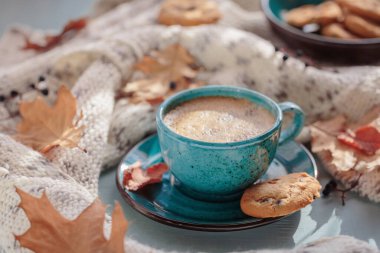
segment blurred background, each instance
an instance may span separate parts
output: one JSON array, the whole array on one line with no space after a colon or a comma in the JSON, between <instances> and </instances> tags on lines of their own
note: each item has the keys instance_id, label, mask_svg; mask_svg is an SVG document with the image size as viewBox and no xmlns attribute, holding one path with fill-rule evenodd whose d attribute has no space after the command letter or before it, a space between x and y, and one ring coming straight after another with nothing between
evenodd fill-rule
<instances>
[{"instance_id":1,"label":"blurred background","mask_svg":"<svg viewBox=\"0 0 380 253\"><path fill-rule=\"evenodd\" d=\"M45 29L59 29L66 24L68 20L80 17L88 13L95 1L93 0L0 0L0 34L2 34L10 24L26 24L31 27Z\"/></svg>"},{"instance_id":2,"label":"blurred background","mask_svg":"<svg viewBox=\"0 0 380 253\"><path fill-rule=\"evenodd\" d=\"M82 16L88 13L96 1L97 0L0 0L0 35L4 32L10 24L26 24L29 26L39 29L59 29L65 25L69 19L74 19ZM257 9L259 6L259 1L255 0L233 0L241 5L244 9L248 10Z\"/></svg>"}]
</instances>

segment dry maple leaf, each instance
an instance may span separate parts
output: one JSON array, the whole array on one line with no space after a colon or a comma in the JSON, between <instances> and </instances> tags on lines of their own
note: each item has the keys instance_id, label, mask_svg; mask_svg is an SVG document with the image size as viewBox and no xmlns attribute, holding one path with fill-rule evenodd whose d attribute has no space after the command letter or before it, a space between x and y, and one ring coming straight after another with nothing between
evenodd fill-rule
<instances>
[{"instance_id":1,"label":"dry maple leaf","mask_svg":"<svg viewBox=\"0 0 380 253\"><path fill-rule=\"evenodd\" d=\"M16 191L19 195L21 199L19 207L23 209L32 226L22 235L16 236L16 240L20 242L21 246L29 249L37 253L84 253L101 252L124 253L124 238L128 225L120 205L116 202L112 216L112 226L109 241L104 237L104 223L106 208L98 198L89 206L74 220L69 220L62 216L54 207L49 200L45 192L43 193L41 198L37 198L17 188Z\"/></svg>"},{"instance_id":2,"label":"dry maple leaf","mask_svg":"<svg viewBox=\"0 0 380 253\"><path fill-rule=\"evenodd\" d=\"M176 44L167 47L161 51L154 51L151 56L146 56L139 62L135 65L135 69L143 72L149 76L159 77L166 80L171 81L176 81L182 79L183 77L192 78L196 77L196 71L190 65L195 64L194 60L187 50L178 44Z\"/></svg>"},{"instance_id":3,"label":"dry maple leaf","mask_svg":"<svg viewBox=\"0 0 380 253\"><path fill-rule=\"evenodd\" d=\"M161 182L163 174L168 171L168 166L164 163L160 163L153 165L145 170L142 169L142 165L140 161L138 161L131 165L124 171L123 184L126 189L132 191L136 191L142 188L147 185Z\"/></svg>"},{"instance_id":4,"label":"dry maple leaf","mask_svg":"<svg viewBox=\"0 0 380 253\"><path fill-rule=\"evenodd\" d=\"M168 96L182 90L187 89L195 85L192 81L197 75L197 69L194 67L195 61L185 48L177 44L168 47L160 51L155 51L149 56L145 56L134 66L135 70L143 72L145 76L143 79L127 83L125 87L121 91L120 97L128 97L132 103L148 102L152 104L160 103Z\"/></svg>"},{"instance_id":5,"label":"dry maple leaf","mask_svg":"<svg viewBox=\"0 0 380 253\"><path fill-rule=\"evenodd\" d=\"M31 42L29 38L25 35L25 44L22 49L25 50L45 51L49 50L57 45L65 38L69 35L71 35L76 32L82 29L87 25L87 20L84 18L83 18L76 20L72 20L67 23L62 30L58 35L46 35L44 39L45 39L45 44L43 45Z\"/></svg>"},{"instance_id":6,"label":"dry maple leaf","mask_svg":"<svg viewBox=\"0 0 380 253\"><path fill-rule=\"evenodd\" d=\"M358 129L354 132L350 131L346 131L346 132L341 134L337 137L339 141L358 150L362 151L365 155L374 155L380 148L380 133L375 127L366 125Z\"/></svg>"},{"instance_id":7,"label":"dry maple leaf","mask_svg":"<svg viewBox=\"0 0 380 253\"><path fill-rule=\"evenodd\" d=\"M345 117L339 116L327 121L317 122L311 127L312 143L312 151L319 154L319 153L328 152L329 162L341 171L347 171L351 169L360 170L365 169L369 171L380 167L380 153L377 139L372 138L378 138L379 124L377 123L380 119L380 107L376 107L369 112L358 122L354 124L347 124ZM365 123L364 127L361 123Z\"/></svg>"},{"instance_id":8,"label":"dry maple leaf","mask_svg":"<svg viewBox=\"0 0 380 253\"><path fill-rule=\"evenodd\" d=\"M83 133L84 127L76 127L73 122L77 112L76 98L72 94L70 90L64 86L61 86L57 94L57 99L55 105L51 108L41 97L37 97L33 102L21 102L19 108L20 113L22 120L17 127L16 139L28 146L44 154L45 154L55 147L59 146L71 148L78 147L78 143Z\"/></svg>"}]
</instances>

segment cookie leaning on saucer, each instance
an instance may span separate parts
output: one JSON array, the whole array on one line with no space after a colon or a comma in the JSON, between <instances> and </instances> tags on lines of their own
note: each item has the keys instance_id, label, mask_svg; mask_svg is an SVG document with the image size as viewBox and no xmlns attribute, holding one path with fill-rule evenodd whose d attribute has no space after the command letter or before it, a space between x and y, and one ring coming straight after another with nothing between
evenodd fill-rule
<instances>
[{"instance_id":1,"label":"cookie leaning on saucer","mask_svg":"<svg viewBox=\"0 0 380 253\"><path fill-rule=\"evenodd\" d=\"M215 23L221 18L221 14L216 3L210 0L167 0L162 3L158 19L159 23L166 25L173 25L192 26Z\"/></svg>"},{"instance_id":2,"label":"cookie leaning on saucer","mask_svg":"<svg viewBox=\"0 0 380 253\"><path fill-rule=\"evenodd\" d=\"M320 197L320 193L321 186L317 180L314 177L310 176L306 173L294 173L276 179L272 179L261 183L256 184L245 190L240 202L241 210L247 215L259 218L277 217L287 215L300 209L311 203L315 198Z\"/></svg>"}]
</instances>

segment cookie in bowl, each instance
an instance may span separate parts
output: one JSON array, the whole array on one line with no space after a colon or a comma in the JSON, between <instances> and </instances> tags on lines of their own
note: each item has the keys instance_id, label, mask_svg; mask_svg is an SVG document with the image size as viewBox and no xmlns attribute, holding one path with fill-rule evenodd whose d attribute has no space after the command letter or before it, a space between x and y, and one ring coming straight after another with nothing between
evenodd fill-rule
<instances>
[{"instance_id":1,"label":"cookie in bowl","mask_svg":"<svg viewBox=\"0 0 380 253\"><path fill-rule=\"evenodd\" d=\"M371 62L377 62L380 57L380 37L377 36L376 27L380 25L378 18L378 14L380 6L380 1L376 0L365 0L361 1L353 0L333 0L329 1L317 0L295 0L291 1L275 0L261 0L262 9L272 28L287 44L286 48L290 51L302 50L304 54L316 61L329 62L337 64L371 64ZM357 19L353 20L349 15L354 15L360 18L360 23ZM364 26L363 30L358 29L359 26Z\"/></svg>"},{"instance_id":2,"label":"cookie in bowl","mask_svg":"<svg viewBox=\"0 0 380 253\"><path fill-rule=\"evenodd\" d=\"M319 28L312 31L323 36L332 37L342 39L379 38L380 38L380 1L374 0L357 1L345 0L336 0L334 1L326 1L316 5L308 4L297 7L284 12L284 20L290 25L298 28L305 32L309 32L305 29L309 26L313 25Z\"/></svg>"},{"instance_id":3,"label":"cookie in bowl","mask_svg":"<svg viewBox=\"0 0 380 253\"><path fill-rule=\"evenodd\" d=\"M291 25L298 27L302 27L306 25L311 23L315 23L323 25L332 23L340 21L344 19L343 11L337 3L331 1L327 1L319 5L305 5L298 8L293 9L288 12L284 14L285 20Z\"/></svg>"},{"instance_id":4,"label":"cookie in bowl","mask_svg":"<svg viewBox=\"0 0 380 253\"><path fill-rule=\"evenodd\" d=\"M376 24L376 23L365 19L359 16L351 14L350 14L345 17L344 21L344 25L352 32L362 37L369 38L380 38L380 24Z\"/></svg>"},{"instance_id":5,"label":"cookie in bowl","mask_svg":"<svg viewBox=\"0 0 380 253\"><path fill-rule=\"evenodd\" d=\"M358 37L354 34L349 31L342 25L338 23L332 23L322 28L321 33L323 35L329 37L331 37L343 39L358 39Z\"/></svg>"},{"instance_id":6,"label":"cookie in bowl","mask_svg":"<svg viewBox=\"0 0 380 253\"><path fill-rule=\"evenodd\" d=\"M334 0L343 7L351 12L364 17L370 19L374 21L380 22L380 1L376 0L359 0L361 1L355 0Z\"/></svg>"}]
</instances>

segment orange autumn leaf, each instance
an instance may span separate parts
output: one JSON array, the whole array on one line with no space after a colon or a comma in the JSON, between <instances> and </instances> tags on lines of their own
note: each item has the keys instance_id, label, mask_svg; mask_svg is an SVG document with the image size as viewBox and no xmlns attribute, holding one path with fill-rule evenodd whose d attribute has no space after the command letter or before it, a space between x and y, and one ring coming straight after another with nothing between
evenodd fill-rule
<instances>
[{"instance_id":1,"label":"orange autumn leaf","mask_svg":"<svg viewBox=\"0 0 380 253\"><path fill-rule=\"evenodd\" d=\"M380 148L380 133L375 127L366 125L358 129L354 132L348 131L337 136L339 141L362 152L367 155L374 155Z\"/></svg>"},{"instance_id":2,"label":"orange autumn leaf","mask_svg":"<svg viewBox=\"0 0 380 253\"><path fill-rule=\"evenodd\" d=\"M71 35L76 32L82 29L87 25L87 20L84 18L83 18L76 20L72 20L67 23L59 34L55 35L46 35L44 39L45 39L45 44L41 45L37 43L32 42L29 38L25 36L25 44L22 49L25 50L31 50L40 51L40 52L49 50L59 44L65 38L69 35Z\"/></svg>"},{"instance_id":3,"label":"orange autumn leaf","mask_svg":"<svg viewBox=\"0 0 380 253\"><path fill-rule=\"evenodd\" d=\"M70 148L77 147L84 130L84 126L78 127L75 126L74 119L77 113L77 106L76 99L68 88L61 86L57 94L57 99L55 105L51 108L41 97L37 97L33 102L21 102L19 108L22 119L17 128L16 139L28 146L44 154L48 152L52 149L58 146L66 147Z\"/></svg>"},{"instance_id":4,"label":"orange autumn leaf","mask_svg":"<svg viewBox=\"0 0 380 253\"><path fill-rule=\"evenodd\" d=\"M194 85L193 79L196 77L198 70L195 66L195 61L186 49L176 43L160 51L154 51L148 56L143 57L134 67L136 71L140 71L146 76L139 80L128 82L124 88L121 91L120 97L128 97L130 102L134 103L147 102L151 104L157 104L163 101L167 97L179 91L190 88Z\"/></svg>"},{"instance_id":5,"label":"orange autumn leaf","mask_svg":"<svg viewBox=\"0 0 380 253\"><path fill-rule=\"evenodd\" d=\"M122 91L121 97L128 97L131 103L135 103L147 102L152 105L156 105L159 104L165 100L165 98L173 94L182 90L194 87L197 87L201 84L193 84L187 79L178 80L177 82L173 82L167 83L158 78L152 78L150 79L144 79L128 83L127 88Z\"/></svg>"},{"instance_id":6,"label":"orange autumn leaf","mask_svg":"<svg viewBox=\"0 0 380 253\"><path fill-rule=\"evenodd\" d=\"M182 77L193 78L196 76L196 72L191 65L196 63L193 58L185 48L178 44L174 44L165 48L161 51L154 51L150 56L146 56L135 65L135 69L143 72L149 76L161 77L163 79L170 79L170 81L174 81L184 78Z\"/></svg>"},{"instance_id":7,"label":"orange autumn leaf","mask_svg":"<svg viewBox=\"0 0 380 253\"><path fill-rule=\"evenodd\" d=\"M123 213L122 209L119 203L116 202L112 216L112 225L110 238L106 239L104 235L104 223L106 208L98 198L88 207L74 220L69 220L62 216L54 207L49 200L45 192L43 193L41 198L37 198L17 188L16 191L19 195L21 199L19 207L23 209L31 224L30 228L23 235L17 235L16 238L20 243L22 247L27 248L37 253L68 253L86 253L99 252L124 253L124 238L128 225Z\"/></svg>"},{"instance_id":8,"label":"orange autumn leaf","mask_svg":"<svg viewBox=\"0 0 380 253\"><path fill-rule=\"evenodd\" d=\"M312 142L312 151L323 156L328 158L330 164L340 171L348 171L352 169L360 171L365 170L371 171L380 167L379 132L380 134L380 106L377 106L364 115L358 122L347 122L346 118L342 116L338 116L329 120L314 123L311 128Z\"/></svg>"},{"instance_id":9,"label":"orange autumn leaf","mask_svg":"<svg viewBox=\"0 0 380 253\"><path fill-rule=\"evenodd\" d=\"M169 168L165 163L161 163L155 164L144 170L140 161L138 161L128 167L124 172L123 179L123 186L128 190L132 191L136 191L142 188L147 185L161 182L163 175L167 172Z\"/></svg>"}]
</instances>

